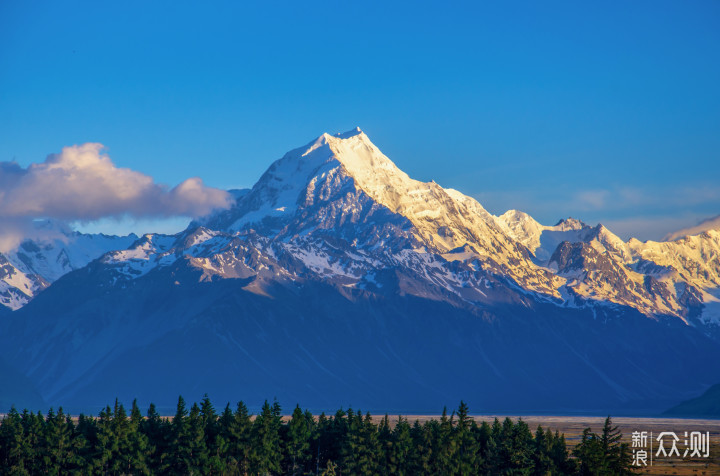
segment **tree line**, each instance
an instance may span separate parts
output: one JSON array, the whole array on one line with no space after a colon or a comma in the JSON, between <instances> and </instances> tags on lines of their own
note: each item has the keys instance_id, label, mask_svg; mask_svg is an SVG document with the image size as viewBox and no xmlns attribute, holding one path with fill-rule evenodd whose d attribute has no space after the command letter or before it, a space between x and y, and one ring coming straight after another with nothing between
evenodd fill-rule
<instances>
[{"instance_id":1,"label":"tree line","mask_svg":"<svg viewBox=\"0 0 720 476\"><path fill-rule=\"evenodd\" d=\"M449 416L445 410L439 419L411 423L401 416L392 424L387 415L375 424L369 413L342 409L330 416L322 414L318 417L296 405L290 419L282 419L280 404L265 402L260 413L253 417L243 402L239 402L234 410L228 405L218 414L206 395L198 406L195 402L188 410L184 399L180 396L174 418L162 418L152 403L144 417L134 401L129 414L117 400L113 407L107 406L96 418L83 415L73 419L60 409L43 415L12 408L0 424L0 475L64 474L145 475L151 474L214 475L464 475L497 474L539 475L556 474L632 474L627 445L620 442L621 434L608 417L601 433L596 435L587 428L571 457L564 435L538 427L534 434L522 419L475 423L463 401Z\"/></svg>"}]
</instances>

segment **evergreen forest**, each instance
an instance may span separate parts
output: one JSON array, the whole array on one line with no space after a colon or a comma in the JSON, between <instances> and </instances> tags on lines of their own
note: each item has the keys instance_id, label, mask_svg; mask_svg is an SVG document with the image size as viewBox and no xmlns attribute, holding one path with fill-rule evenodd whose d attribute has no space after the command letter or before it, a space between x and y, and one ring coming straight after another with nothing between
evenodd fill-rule
<instances>
[{"instance_id":1,"label":"evergreen forest","mask_svg":"<svg viewBox=\"0 0 720 476\"><path fill-rule=\"evenodd\" d=\"M139 475L157 474L186 475L478 475L486 474L541 475L551 474L612 475L633 474L628 447L621 440L621 434L608 417L601 432L597 434L587 429L571 454L568 449L564 435L538 427L534 434L523 419L476 423L463 402L449 416L446 410L439 419L413 423L402 417L391 420L386 416L376 423L369 413L340 409L333 415L315 415L296 406L290 417L283 418L280 405L266 401L258 415L251 415L243 402L218 412L207 396L189 408L183 398L179 397L175 417L162 417L152 404L144 417L134 401L129 413L117 400L94 417L82 415L75 417L51 409L46 415L13 409L0 422L0 475L68 474Z\"/></svg>"}]
</instances>

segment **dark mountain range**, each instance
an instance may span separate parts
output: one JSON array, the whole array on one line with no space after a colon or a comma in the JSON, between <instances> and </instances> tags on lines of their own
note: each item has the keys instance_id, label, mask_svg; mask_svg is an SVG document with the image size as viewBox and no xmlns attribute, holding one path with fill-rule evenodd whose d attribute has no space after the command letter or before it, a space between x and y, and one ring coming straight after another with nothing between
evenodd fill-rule
<instances>
[{"instance_id":1,"label":"dark mountain range","mask_svg":"<svg viewBox=\"0 0 720 476\"><path fill-rule=\"evenodd\" d=\"M663 413L671 417L696 418L707 418L720 419L720 384L716 384L710 388L701 395L695 398L682 402Z\"/></svg>"},{"instance_id":2,"label":"dark mountain range","mask_svg":"<svg viewBox=\"0 0 720 476\"><path fill-rule=\"evenodd\" d=\"M478 412L505 412L655 414L720 382L720 367L697 363L718 361L720 354L718 287L720 283L720 232L712 230L670 242L624 242L601 225L590 227L577 220L564 220L554 226L543 226L521 211L492 216L476 201L456 191L410 179L357 130L334 136L326 135L276 161L250 191L236 191L234 207L197 221L178 235L145 235L126 249L111 252L59 278L22 308L0 317L0 356L10 369L30 382L46 404L93 412L116 397L171 410L179 393L196 400L206 391L216 402L243 399L254 406L276 396L284 405L301 404L317 411L351 405L365 410L410 413L432 412L463 399Z\"/></svg>"}]
</instances>

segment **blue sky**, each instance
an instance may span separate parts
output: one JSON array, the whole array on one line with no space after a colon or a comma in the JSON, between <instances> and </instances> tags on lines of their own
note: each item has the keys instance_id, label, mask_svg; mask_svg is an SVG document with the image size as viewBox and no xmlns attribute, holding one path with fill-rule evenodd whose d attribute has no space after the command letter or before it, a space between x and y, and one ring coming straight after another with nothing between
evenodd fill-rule
<instances>
[{"instance_id":1,"label":"blue sky","mask_svg":"<svg viewBox=\"0 0 720 476\"><path fill-rule=\"evenodd\" d=\"M250 187L272 161L324 132L338 132L360 126L395 163L412 177L462 190L496 214L511 208L524 210L546 225L570 215L591 223L602 222L624 237L657 238L720 212L720 2L548 2L436 3L424 2L108 2L5 2L0 6L0 161L15 161L24 168L77 143L102 142L116 166L133 169L171 187L196 176L214 188ZM170 229L181 225L182 219L162 223L146 218L137 224L106 221L83 228L110 231Z\"/></svg>"}]
</instances>

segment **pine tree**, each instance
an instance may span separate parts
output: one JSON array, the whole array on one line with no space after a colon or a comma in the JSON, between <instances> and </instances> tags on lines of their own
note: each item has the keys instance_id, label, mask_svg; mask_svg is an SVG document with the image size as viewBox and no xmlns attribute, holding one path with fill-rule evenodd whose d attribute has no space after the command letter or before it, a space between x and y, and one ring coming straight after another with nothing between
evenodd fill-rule
<instances>
[{"instance_id":1,"label":"pine tree","mask_svg":"<svg viewBox=\"0 0 720 476\"><path fill-rule=\"evenodd\" d=\"M620 475L631 474L635 474L631 465L632 458L628 449L627 444L621 442L622 434L618 427L612 425L612 421L609 415L605 421L600 438L600 442L605 458L602 468L610 474Z\"/></svg>"},{"instance_id":2,"label":"pine tree","mask_svg":"<svg viewBox=\"0 0 720 476\"><path fill-rule=\"evenodd\" d=\"M208 451L205 439L205 421L201 414L201 410L197 404L193 403L187 419L188 423L187 427L188 433L187 439L185 440L188 445L188 474L208 474Z\"/></svg>"},{"instance_id":3,"label":"pine tree","mask_svg":"<svg viewBox=\"0 0 720 476\"><path fill-rule=\"evenodd\" d=\"M215 439L209 450L209 460L210 474L227 474L237 466L234 463L231 459L230 452L231 437L230 430L233 420L233 413L228 403L223 411L217 419Z\"/></svg>"},{"instance_id":4,"label":"pine tree","mask_svg":"<svg viewBox=\"0 0 720 476\"><path fill-rule=\"evenodd\" d=\"M473 420L469 415L469 407L461 400L457 413L457 423L454 430L453 436L457 474L465 476L479 473L483 462L480 453L478 443L474 436L475 432L473 428L476 426Z\"/></svg>"},{"instance_id":5,"label":"pine tree","mask_svg":"<svg viewBox=\"0 0 720 476\"><path fill-rule=\"evenodd\" d=\"M200 409L200 417L204 431L204 435L207 454L207 460L206 465L208 474L224 474L227 470L226 459L221 454L227 452L227 442L220 432L218 417L212 404L207 394L205 394L201 402Z\"/></svg>"},{"instance_id":6,"label":"pine tree","mask_svg":"<svg viewBox=\"0 0 720 476\"><path fill-rule=\"evenodd\" d=\"M56 414L50 409L45 420L43 435L41 442L42 446L42 466L47 474L59 474L73 468L76 463L76 456L72 450L72 421L69 426L61 407Z\"/></svg>"},{"instance_id":7,"label":"pine tree","mask_svg":"<svg viewBox=\"0 0 720 476\"><path fill-rule=\"evenodd\" d=\"M534 450L533 454L534 468L533 474L540 475L553 474L555 469L550 455L551 449L551 439L541 426L538 426L535 434L534 443Z\"/></svg>"},{"instance_id":8,"label":"pine tree","mask_svg":"<svg viewBox=\"0 0 720 476\"><path fill-rule=\"evenodd\" d=\"M447 409L445 406L440 420L436 435L436 442L437 442L433 469L435 473L439 474L441 472L450 471L454 473L456 460L457 443L454 438L455 413L453 412L449 418L447 415Z\"/></svg>"},{"instance_id":9,"label":"pine tree","mask_svg":"<svg viewBox=\"0 0 720 476\"><path fill-rule=\"evenodd\" d=\"M483 474L492 473L491 469L494 468L494 464L498 458L497 453L497 446L494 438L493 437L493 430L487 421L483 421L479 427L475 426L473 430L478 446L479 458L481 458L481 467L479 472ZM499 427L499 423L496 417L494 424Z\"/></svg>"},{"instance_id":10,"label":"pine tree","mask_svg":"<svg viewBox=\"0 0 720 476\"><path fill-rule=\"evenodd\" d=\"M25 409L21 415L21 424L23 429L24 443L27 449L24 456L24 464L25 468L29 474L39 474L43 472L42 461L42 452L41 447L45 421L43 415L39 412L36 414L29 412Z\"/></svg>"},{"instance_id":11,"label":"pine tree","mask_svg":"<svg viewBox=\"0 0 720 476\"><path fill-rule=\"evenodd\" d=\"M168 449L169 454L164 472L190 475L207 473L208 454L205 442L204 423L200 415L200 409L197 404L193 404L189 413L186 408L184 399L179 397L176 413L171 426L172 441Z\"/></svg>"},{"instance_id":12,"label":"pine tree","mask_svg":"<svg viewBox=\"0 0 720 476\"><path fill-rule=\"evenodd\" d=\"M513 450L514 456L513 461L514 467L518 469L520 473L528 474L532 471L533 465L532 459L533 441L532 433L526 423L520 418L516 424L513 434Z\"/></svg>"},{"instance_id":13,"label":"pine tree","mask_svg":"<svg viewBox=\"0 0 720 476\"><path fill-rule=\"evenodd\" d=\"M7 416L2 420L0 428L0 474L17 474L19 475L30 474L26 458L33 449L29 447L28 440L24 432L21 417L13 405Z\"/></svg>"},{"instance_id":14,"label":"pine tree","mask_svg":"<svg viewBox=\"0 0 720 476\"><path fill-rule=\"evenodd\" d=\"M392 432L391 438L392 444L388 450L390 455L388 457L389 463L388 469L390 474L401 476L415 474L416 471L412 464L413 442L411 434L411 428L407 420L400 416Z\"/></svg>"},{"instance_id":15,"label":"pine tree","mask_svg":"<svg viewBox=\"0 0 720 476\"><path fill-rule=\"evenodd\" d=\"M272 406L265 400L262 410L253 423L251 437L250 468L251 472L259 474L272 473L278 474L281 470L282 454L280 446L280 436L281 418L279 406L276 401Z\"/></svg>"},{"instance_id":16,"label":"pine tree","mask_svg":"<svg viewBox=\"0 0 720 476\"><path fill-rule=\"evenodd\" d=\"M575 448L573 452L579 463L579 474L584 475L598 475L607 474L605 466L605 458L602 445L597 434L591 432L591 428L584 428L580 443Z\"/></svg>"},{"instance_id":17,"label":"pine tree","mask_svg":"<svg viewBox=\"0 0 720 476\"><path fill-rule=\"evenodd\" d=\"M391 458L392 456L394 443L388 415L386 413L377 428L378 452L378 471L383 474L391 474Z\"/></svg>"},{"instance_id":18,"label":"pine tree","mask_svg":"<svg viewBox=\"0 0 720 476\"><path fill-rule=\"evenodd\" d=\"M319 437L318 423L310 410L306 409L304 413L305 421L309 428L310 438L309 437L308 459L307 459L304 472L307 473L311 473L318 468L315 463L316 448Z\"/></svg>"},{"instance_id":19,"label":"pine tree","mask_svg":"<svg viewBox=\"0 0 720 476\"><path fill-rule=\"evenodd\" d=\"M89 417L80 413L74 433L74 445L77 449L80 462L83 469L87 469L91 468L97 444L97 426L95 418Z\"/></svg>"},{"instance_id":20,"label":"pine tree","mask_svg":"<svg viewBox=\"0 0 720 476\"><path fill-rule=\"evenodd\" d=\"M127 428L128 432L124 444L121 444L121 455L125 456L125 462L122 473L127 474L139 475L142 474L150 474L150 469L148 464L152 449L150 445L148 436L142 432L143 418L135 399L132 405L130 417Z\"/></svg>"},{"instance_id":21,"label":"pine tree","mask_svg":"<svg viewBox=\"0 0 720 476\"><path fill-rule=\"evenodd\" d=\"M557 474L568 475L576 473L577 469L575 461L570 459L566 444L565 437L556 430L556 431L551 440L551 450L550 454L553 461L554 466L557 470ZM551 434L548 430L545 435L549 438Z\"/></svg>"},{"instance_id":22,"label":"pine tree","mask_svg":"<svg viewBox=\"0 0 720 476\"><path fill-rule=\"evenodd\" d=\"M619 462L619 454L620 440L622 436L617 426L612 427L612 422L610 416L608 416L605 421L600 438L600 442L603 454L605 455L605 459L604 466L609 470L618 466Z\"/></svg>"},{"instance_id":23,"label":"pine tree","mask_svg":"<svg viewBox=\"0 0 720 476\"><path fill-rule=\"evenodd\" d=\"M241 474L245 474L249 471L250 459L250 447L252 424L246 405L241 400L237 405L235 412L227 434L230 466L235 468Z\"/></svg>"},{"instance_id":24,"label":"pine tree","mask_svg":"<svg viewBox=\"0 0 720 476\"><path fill-rule=\"evenodd\" d=\"M91 470L95 472L108 473L110 470L110 466L114 457L118 452L118 443L112 422L112 410L108 406L100 412L95 426L96 426L95 436L92 442L92 448L91 452L92 456L89 461Z\"/></svg>"},{"instance_id":25,"label":"pine tree","mask_svg":"<svg viewBox=\"0 0 720 476\"><path fill-rule=\"evenodd\" d=\"M503 421L499 436L494 438L498 445L497 460L495 463L495 469L502 471L511 472L517 474L530 474L533 468L532 454L532 446L533 444L532 435L526 423L520 419L515 425L508 417Z\"/></svg>"},{"instance_id":26,"label":"pine tree","mask_svg":"<svg viewBox=\"0 0 720 476\"><path fill-rule=\"evenodd\" d=\"M112 434L115 440L115 444L112 455L109 462L109 472L112 474L123 474L130 463L130 445L129 440L130 426L124 406L116 399L111 420L111 428Z\"/></svg>"},{"instance_id":27,"label":"pine tree","mask_svg":"<svg viewBox=\"0 0 720 476\"><path fill-rule=\"evenodd\" d=\"M503 460L503 455L505 451L505 443L506 437L503 431L503 424L501 424L498 418L495 418L491 427L490 433L491 437L490 443L491 445L488 449L487 466L492 474L499 472L505 463Z\"/></svg>"},{"instance_id":28,"label":"pine tree","mask_svg":"<svg viewBox=\"0 0 720 476\"><path fill-rule=\"evenodd\" d=\"M621 443L619 448L617 461L616 466L610 468L618 475L632 475L639 474L639 470L633 466L633 458L627 443Z\"/></svg>"},{"instance_id":29,"label":"pine tree","mask_svg":"<svg viewBox=\"0 0 720 476\"><path fill-rule=\"evenodd\" d=\"M302 411L297 404L291 418L287 425L286 461L284 473L294 475L303 474L311 459L310 447L313 438L314 420L311 415L309 421L307 414Z\"/></svg>"},{"instance_id":30,"label":"pine tree","mask_svg":"<svg viewBox=\"0 0 720 476\"><path fill-rule=\"evenodd\" d=\"M316 435L312 442L310 451L312 456L311 471L318 475L321 467L325 467L327 460L326 454L328 446L327 437L331 430L332 421L322 412L318 418L316 428Z\"/></svg>"},{"instance_id":31,"label":"pine tree","mask_svg":"<svg viewBox=\"0 0 720 476\"><path fill-rule=\"evenodd\" d=\"M634 474L631 457L626 444L620 442L622 435L617 426L613 426L609 415L605 421L601 435L593 433L588 427L583 432L582 439L573 452L577 459L579 473L583 475L621 475Z\"/></svg>"},{"instance_id":32,"label":"pine tree","mask_svg":"<svg viewBox=\"0 0 720 476\"><path fill-rule=\"evenodd\" d=\"M412 434L414 445L414 450L413 467L417 470L419 474L435 474L435 463L438 443L439 423L435 420L426 421L422 426L417 419L412 428Z\"/></svg>"},{"instance_id":33,"label":"pine tree","mask_svg":"<svg viewBox=\"0 0 720 476\"><path fill-rule=\"evenodd\" d=\"M377 461L379 453L379 447L377 435L377 428L372 422L371 416L368 412L364 418L361 412L355 413L348 409L348 431L346 440L342 450L342 463L339 465L343 473L366 475L378 474L378 466Z\"/></svg>"},{"instance_id":34,"label":"pine tree","mask_svg":"<svg viewBox=\"0 0 720 476\"><path fill-rule=\"evenodd\" d=\"M190 425L188 419L188 413L184 398L179 396L175 415L173 418L170 429L170 439L164 464L160 469L161 472L173 474L190 474L193 468L192 461L192 445L190 431Z\"/></svg>"},{"instance_id":35,"label":"pine tree","mask_svg":"<svg viewBox=\"0 0 720 476\"><path fill-rule=\"evenodd\" d=\"M330 418L326 418L324 413L320 415L318 422L318 435L317 446L315 451L316 465L316 473L321 469L326 467L328 461L337 462L341 460L342 456L341 452L346 440L348 429L348 413L341 409L337 410L334 416Z\"/></svg>"},{"instance_id":36,"label":"pine tree","mask_svg":"<svg viewBox=\"0 0 720 476\"><path fill-rule=\"evenodd\" d=\"M208 448L213 450L213 442L218 431L217 428L217 415L211 402L207 394L205 394L201 402L200 411L199 415L202 422L206 439L208 443Z\"/></svg>"},{"instance_id":37,"label":"pine tree","mask_svg":"<svg viewBox=\"0 0 720 476\"><path fill-rule=\"evenodd\" d=\"M140 424L140 430L148 439L148 452L147 465L151 473L161 473L167 465L165 460L168 455L168 444L169 444L167 432L168 424L162 419L157 410L155 405L151 403L146 414L147 416Z\"/></svg>"}]
</instances>

